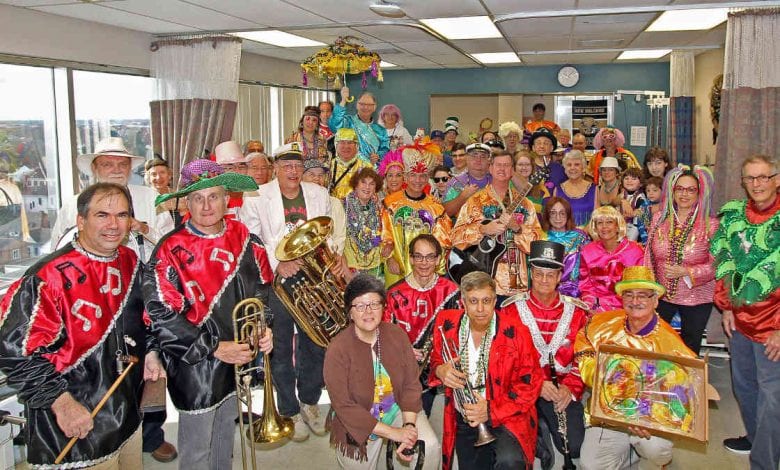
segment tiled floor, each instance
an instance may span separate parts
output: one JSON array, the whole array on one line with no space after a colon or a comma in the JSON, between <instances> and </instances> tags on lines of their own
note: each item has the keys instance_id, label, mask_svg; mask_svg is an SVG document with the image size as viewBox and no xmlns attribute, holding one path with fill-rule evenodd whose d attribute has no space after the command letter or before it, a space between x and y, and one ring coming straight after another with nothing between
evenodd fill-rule
<instances>
[{"instance_id":1,"label":"tiled floor","mask_svg":"<svg viewBox=\"0 0 780 470\"><path fill-rule=\"evenodd\" d=\"M715 468L722 470L740 470L749 468L747 457L732 454L722 447L722 440L726 437L739 436L744 432L734 398L730 386L730 376L727 359L711 357L709 373L710 381L720 394L722 400L710 403L709 445L700 445L679 441L675 443L674 457L669 470L701 470ZM322 469L335 468L334 452L329 448L327 437L312 436L308 441L301 443L290 442L273 450L257 450L258 468L269 469ZM161 465L145 453L144 458L145 470L167 470L178 468L178 461ZM176 443L176 422L177 416L175 410L169 410L169 422L165 424L166 438L172 442ZM436 402L431 420L435 430L441 435L441 421L443 401L440 396ZM233 464L234 469L242 469L240 456L239 439L237 434L234 440L236 457ZM328 397L325 392L321 401L322 413L327 410ZM560 468L561 461L556 463L555 468ZM384 469L384 464L380 463L380 469ZM397 464L396 468L407 468ZM255 403L262 403L258 398Z\"/></svg>"}]
</instances>

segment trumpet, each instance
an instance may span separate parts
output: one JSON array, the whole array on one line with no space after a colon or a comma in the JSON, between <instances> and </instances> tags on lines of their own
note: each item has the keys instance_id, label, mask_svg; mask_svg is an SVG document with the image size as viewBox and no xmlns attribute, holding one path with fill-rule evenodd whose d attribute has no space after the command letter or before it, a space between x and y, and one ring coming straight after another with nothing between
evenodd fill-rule
<instances>
[{"instance_id":1,"label":"trumpet","mask_svg":"<svg viewBox=\"0 0 780 470\"><path fill-rule=\"evenodd\" d=\"M264 336L267 327L263 303L257 298L249 298L237 303L232 312L235 342L249 344L253 359L247 364L234 366L241 446L243 469L247 469L247 453L246 449L248 445L252 469L257 469L255 444L279 442L291 436L294 431L294 424L290 418L284 418L279 415L275 405L269 357L268 353L264 353L263 362L265 367L264 382L263 414L259 420L255 420L252 413L252 404L251 387L252 375L260 369L254 362L258 353L258 341ZM246 406L248 413L248 431L244 433L244 419L242 404Z\"/></svg>"},{"instance_id":2,"label":"trumpet","mask_svg":"<svg viewBox=\"0 0 780 470\"><path fill-rule=\"evenodd\" d=\"M476 394L467 376L465 388L459 389L453 389L453 395L456 409L465 417L463 404L477 404ZM445 362L450 363L458 372L463 373L461 366L455 362L457 358L452 351L456 348L451 348L449 343L444 333L442 326L438 327L442 340L442 358ZM474 445L476 447L483 446L496 440L496 438L490 431L486 423L481 423L477 426L478 434L477 439Z\"/></svg>"}]
</instances>

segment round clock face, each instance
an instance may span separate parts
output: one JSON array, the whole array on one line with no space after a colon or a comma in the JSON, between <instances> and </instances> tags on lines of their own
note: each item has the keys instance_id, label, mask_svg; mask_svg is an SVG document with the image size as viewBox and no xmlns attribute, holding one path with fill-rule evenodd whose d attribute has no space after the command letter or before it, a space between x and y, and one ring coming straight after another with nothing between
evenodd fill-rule
<instances>
[{"instance_id":1,"label":"round clock face","mask_svg":"<svg viewBox=\"0 0 780 470\"><path fill-rule=\"evenodd\" d=\"M575 86L579 80L579 74L578 70L574 67L570 66L565 66L560 69L558 73L558 80L560 85L567 88Z\"/></svg>"}]
</instances>

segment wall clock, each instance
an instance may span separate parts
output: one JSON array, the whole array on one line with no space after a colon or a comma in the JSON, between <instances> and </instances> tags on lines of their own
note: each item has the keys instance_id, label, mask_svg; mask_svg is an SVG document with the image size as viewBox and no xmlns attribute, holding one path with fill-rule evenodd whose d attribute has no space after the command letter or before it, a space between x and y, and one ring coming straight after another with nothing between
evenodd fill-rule
<instances>
[{"instance_id":1,"label":"wall clock","mask_svg":"<svg viewBox=\"0 0 780 470\"><path fill-rule=\"evenodd\" d=\"M567 88L570 88L574 86L578 83L580 77L579 72L575 67L571 66L564 66L559 70L557 78L560 85Z\"/></svg>"}]
</instances>

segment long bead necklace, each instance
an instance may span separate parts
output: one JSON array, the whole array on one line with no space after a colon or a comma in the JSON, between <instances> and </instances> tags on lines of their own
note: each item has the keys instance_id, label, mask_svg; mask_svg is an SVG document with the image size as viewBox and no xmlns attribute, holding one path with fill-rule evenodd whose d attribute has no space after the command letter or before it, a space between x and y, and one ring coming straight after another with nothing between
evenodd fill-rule
<instances>
[{"instance_id":1,"label":"long bead necklace","mask_svg":"<svg viewBox=\"0 0 780 470\"><path fill-rule=\"evenodd\" d=\"M364 206L353 192L346 196L346 205L347 227L348 234L356 243L361 253L367 254L381 243L381 231L379 213L375 197L371 199Z\"/></svg>"},{"instance_id":2,"label":"long bead necklace","mask_svg":"<svg viewBox=\"0 0 780 470\"><path fill-rule=\"evenodd\" d=\"M485 332L478 351L478 358L476 366L476 370L477 376L475 382L472 384L475 389L485 389L485 379L490 350L494 334L496 319L494 315L489 326ZM461 347L460 354L460 363L463 364L467 371L467 380L470 380L471 372L469 358L469 343L471 335L468 317L460 325L459 336L459 342Z\"/></svg>"},{"instance_id":3,"label":"long bead necklace","mask_svg":"<svg viewBox=\"0 0 780 470\"><path fill-rule=\"evenodd\" d=\"M379 421L382 421L384 417L385 411L382 405L385 389L383 381L383 375L381 361L381 348L379 327L378 329L377 327L375 344L376 348L376 353L374 365L375 375L375 382L378 398L378 403Z\"/></svg>"},{"instance_id":4,"label":"long bead necklace","mask_svg":"<svg viewBox=\"0 0 780 470\"><path fill-rule=\"evenodd\" d=\"M682 265L685 246L688 237L693 229L696 210L691 210L683 223L679 222L676 211L674 213L671 221L672 227L669 246L668 261L676 265ZM680 278L669 279L668 294L667 298L672 299L677 291Z\"/></svg>"}]
</instances>

